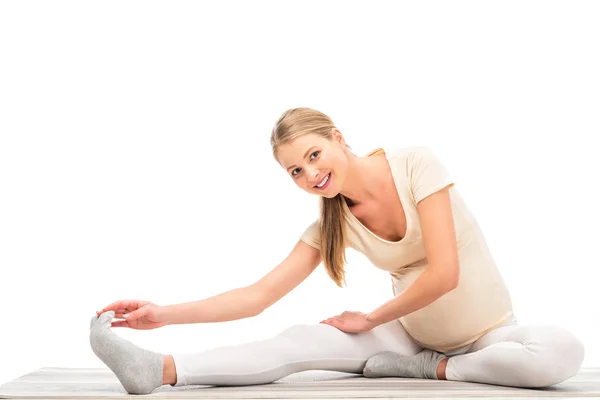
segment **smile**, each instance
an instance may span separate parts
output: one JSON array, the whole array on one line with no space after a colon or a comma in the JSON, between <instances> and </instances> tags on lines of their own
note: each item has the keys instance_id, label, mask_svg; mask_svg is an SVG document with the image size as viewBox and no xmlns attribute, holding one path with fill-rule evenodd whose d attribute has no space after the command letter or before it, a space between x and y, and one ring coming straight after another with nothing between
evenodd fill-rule
<instances>
[{"instance_id":1,"label":"smile","mask_svg":"<svg viewBox=\"0 0 600 400\"><path fill-rule=\"evenodd\" d=\"M329 185L331 174L331 172L317 185L313 187L316 188L320 190L324 190Z\"/></svg>"}]
</instances>

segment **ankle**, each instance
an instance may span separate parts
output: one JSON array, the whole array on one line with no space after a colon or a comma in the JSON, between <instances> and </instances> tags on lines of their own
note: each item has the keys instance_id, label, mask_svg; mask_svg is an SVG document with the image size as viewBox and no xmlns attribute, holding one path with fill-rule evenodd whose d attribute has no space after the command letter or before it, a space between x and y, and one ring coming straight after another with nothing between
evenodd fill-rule
<instances>
[{"instance_id":1,"label":"ankle","mask_svg":"<svg viewBox=\"0 0 600 400\"><path fill-rule=\"evenodd\" d=\"M175 365L173 357L170 355L165 355L163 359L163 385L167 384L172 385L176 384L177 380L177 377Z\"/></svg>"},{"instance_id":2,"label":"ankle","mask_svg":"<svg viewBox=\"0 0 600 400\"><path fill-rule=\"evenodd\" d=\"M446 369L449 358L447 357L440 361L437 367L437 378L440 380L446 380Z\"/></svg>"}]
</instances>

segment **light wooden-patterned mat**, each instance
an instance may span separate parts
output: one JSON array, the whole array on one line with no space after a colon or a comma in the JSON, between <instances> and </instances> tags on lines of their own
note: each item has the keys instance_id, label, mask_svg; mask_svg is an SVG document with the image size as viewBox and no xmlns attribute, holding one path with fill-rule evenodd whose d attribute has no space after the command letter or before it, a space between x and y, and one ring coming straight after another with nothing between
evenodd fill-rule
<instances>
[{"instance_id":1,"label":"light wooden-patterned mat","mask_svg":"<svg viewBox=\"0 0 600 400\"><path fill-rule=\"evenodd\" d=\"M360 375L328 371L306 371L292 374L273 383L264 385L224 387L200 385L176 387L163 384L147 397L202 399L304 399L359 398L425 398L429 399L442 398L537 398L600 398L600 368L585 368L572 378L560 384L542 389L525 389L464 382L394 378L384 378L370 379ZM115 399L141 396L127 394L116 377L110 370L101 368L42 368L0 386L0 398L59 399Z\"/></svg>"}]
</instances>

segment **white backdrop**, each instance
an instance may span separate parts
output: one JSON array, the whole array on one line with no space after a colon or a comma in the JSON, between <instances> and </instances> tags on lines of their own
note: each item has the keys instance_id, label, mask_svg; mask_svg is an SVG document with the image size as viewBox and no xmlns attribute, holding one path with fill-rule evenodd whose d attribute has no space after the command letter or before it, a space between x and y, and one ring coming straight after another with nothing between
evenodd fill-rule
<instances>
[{"instance_id":1,"label":"white backdrop","mask_svg":"<svg viewBox=\"0 0 600 400\"><path fill-rule=\"evenodd\" d=\"M600 169L595 143L600 129L600 24L600 3L591 1L417 2L303 2L153 2L7 1L0 3L0 314L0 384L42 367L105 367L88 346L89 321L96 310L116 300L134 298L169 304L202 299L258 280L286 257L307 225L318 216L318 198L301 191L272 158L268 136L278 117L289 107L311 107L330 115L357 155L382 146L430 146L443 161L483 229L498 266L509 287L520 324L555 324L571 329L587 345L584 366L600 366L597 301L599 200L596 175ZM322 266L293 292L255 318L212 324L176 325L143 332L118 327L118 334L142 346L165 353L192 352L270 337L292 324L314 323L348 309L369 312L392 297L389 276L349 249L348 288L337 288Z\"/></svg>"}]
</instances>

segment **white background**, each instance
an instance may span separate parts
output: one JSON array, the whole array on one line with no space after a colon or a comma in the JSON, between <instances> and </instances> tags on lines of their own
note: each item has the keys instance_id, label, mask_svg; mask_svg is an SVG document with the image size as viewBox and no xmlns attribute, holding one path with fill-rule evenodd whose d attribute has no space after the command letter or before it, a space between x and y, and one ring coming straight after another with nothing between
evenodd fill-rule
<instances>
[{"instance_id":1,"label":"white background","mask_svg":"<svg viewBox=\"0 0 600 400\"><path fill-rule=\"evenodd\" d=\"M600 94L600 3L591 1L417 2L303 2L155 2L7 1L0 3L0 316L0 382L6 382L42 367L105 367L88 346L89 321L96 310L116 300L133 298L168 304L197 300L255 282L285 258L307 226L318 216L318 198L301 191L271 156L269 137L276 120L287 108L312 107L329 115L359 156L380 146L430 146L442 160L483 229L495 259L509 287L520 324L554 324L568 328L586 343L584 366L600 366L600 351L597 303L599 199L597 189ZM116 327L118 334L146 348L166 353L191 352L270 337L292 324L313 323L346 310L371 311L392 297L389 277L356 252L348 250L348 288L337 288L322 266L295 290L256 318L213 324L175 325L145 332Z\"/></svg>"}]
</instances>

